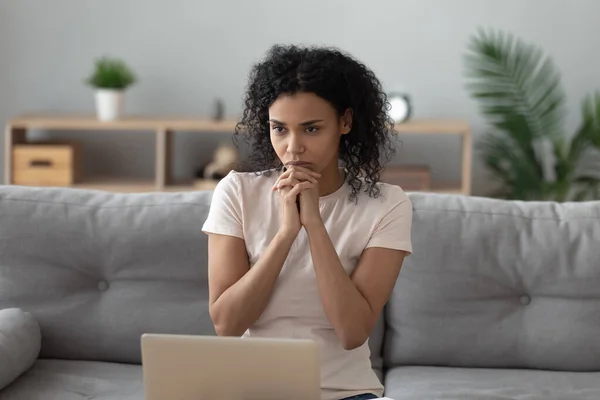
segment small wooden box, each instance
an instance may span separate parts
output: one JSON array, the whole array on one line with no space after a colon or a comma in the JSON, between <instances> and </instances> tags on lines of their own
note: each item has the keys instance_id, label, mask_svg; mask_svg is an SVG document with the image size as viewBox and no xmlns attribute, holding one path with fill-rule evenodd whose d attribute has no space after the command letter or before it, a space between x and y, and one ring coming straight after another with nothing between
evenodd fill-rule
<instances>
[{"instance_id":1,"label":"small wooden box","mask_svg":"<svg viewBox=\"0 0 600 400\"><path fill-rule=\"evenodd\" d=\"M406 165L404 166L389 166L384 169L381 174L381 181L383 182L400 186L405 191L429 191L431 188L431 175L429 166L419 165Z\"/></svg>"},{"instance_id":2,"label":"small wooden box","mask_svg":"<svg viewBox=\"0 0 600 400\"><path fill-rule=\"evenodd\" d=\"M81 170L79 163L79 146L73 143L64 144L54 143L31 143L25 144L15 145L13 149L13 170L12 183L16 185L43 186L70 186L80 180Z\"/></svg>"}]
</instances>

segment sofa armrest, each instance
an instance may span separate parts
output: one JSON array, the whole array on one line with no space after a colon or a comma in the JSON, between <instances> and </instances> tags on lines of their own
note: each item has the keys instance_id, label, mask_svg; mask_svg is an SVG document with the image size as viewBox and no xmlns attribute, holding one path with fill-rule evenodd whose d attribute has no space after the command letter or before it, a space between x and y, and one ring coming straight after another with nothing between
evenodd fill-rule
<instances>
[{"instance_id":1,"label":"sofa armrest","mask_svg":"<svg viewBox=\"0 0 600 400\"><path fill-rule=\"evenodd\" d=\"M41 333L39 325L31 314L16 308L0 309L0 390L7 386L22 374L32 367L39 354L41 347Z\"/></svg>"}]
</instances>

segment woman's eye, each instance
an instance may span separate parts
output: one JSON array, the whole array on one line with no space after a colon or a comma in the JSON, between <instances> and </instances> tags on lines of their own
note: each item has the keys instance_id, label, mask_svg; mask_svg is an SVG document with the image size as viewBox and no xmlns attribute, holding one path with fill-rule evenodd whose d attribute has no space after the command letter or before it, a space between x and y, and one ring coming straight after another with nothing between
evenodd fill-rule
<instances>
[{"instance_id":1,"label":"woman's eye","mask_svg":"<svg viewBox=\"0 0 600 400\"><path fill-rule=\"evenodd\" d=\"M280 126L273 126L272 129L274 131L277 133L282 133L284 130L284 128Z\"/></svg>"},{"instance_id":2,"label":"woman's eye","mask_svg":"<svg viewBox=\"0 0 600 400\"><path fill-rule=\"evenodd\" d=\"M306 131L309 133L314 133L318 131L318 128L316 127L307 127Z\"/></svg>"}]
</instances>

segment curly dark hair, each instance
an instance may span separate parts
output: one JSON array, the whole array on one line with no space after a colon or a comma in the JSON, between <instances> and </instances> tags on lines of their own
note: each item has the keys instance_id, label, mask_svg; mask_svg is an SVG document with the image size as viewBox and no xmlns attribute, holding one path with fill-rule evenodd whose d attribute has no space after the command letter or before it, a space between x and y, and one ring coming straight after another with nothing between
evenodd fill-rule
<instances>
[{"instance_id":1,"label":"curly dark hair","mask_svg":"<svg viewBox=\"0 0 600 400\"><path fill-rule=\"evenodd\" d=\"M339 157L346 170L346 181L352 189L350 196L353 200L362 188L372 198L380 195L377 185L383 165L395 154L391 139L395 133L393 120L388 116L389 104L380 82L369 68L346 53L336 48L288 45L275 45L268 52L265 59L255 65L251 70L244 102L245 107L242 118L236 126L234 138L243 137L251 147L246 170L260 173L282 167L270 142L268 119L268 109L281 94L313 93L329 102L337 111L340 116L349 108L354 112L351 131L340 138Z\"/></svg>"}]
</instances>

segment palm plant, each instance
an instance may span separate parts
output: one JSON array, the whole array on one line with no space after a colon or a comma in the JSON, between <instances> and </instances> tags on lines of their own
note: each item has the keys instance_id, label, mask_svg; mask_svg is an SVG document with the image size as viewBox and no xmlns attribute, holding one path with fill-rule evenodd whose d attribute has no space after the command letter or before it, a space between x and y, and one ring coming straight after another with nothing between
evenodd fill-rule
<instances>
[{"instance_id":1,"label":"palm plant","mask_svg":"<svg viewBox=\"0 0 600 400\"><path fill-rule=\"evenodd\" d=\"M589 94L582 103L581 122L576 132L566 136L564 127L565 111L565 96L561 86L560 77L552 61L538 46L524 42L511 34L480 29L470 40L465 60L468 81L467 86L470 95L479 102L480 110L494 128L493 132L485 135L479 144L484 163L500 181L503 187L494 196L510 199L528 200L579 201L600 198L600 167L595 169L590 162L599 159L595 153L600 149L600 92Z\"/></svg>"}]
</instances>

